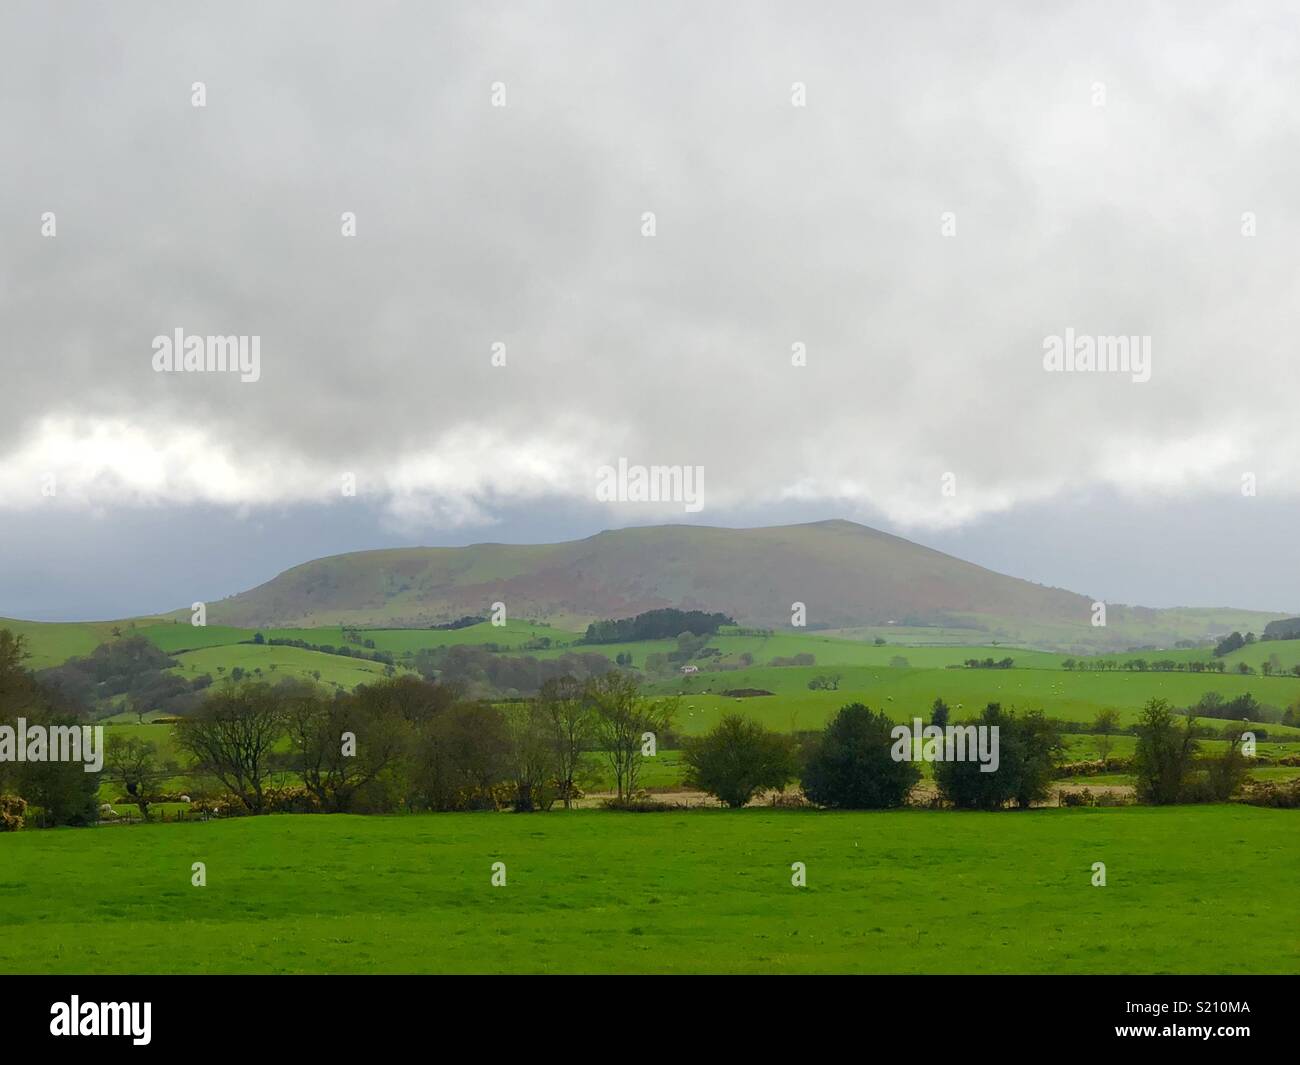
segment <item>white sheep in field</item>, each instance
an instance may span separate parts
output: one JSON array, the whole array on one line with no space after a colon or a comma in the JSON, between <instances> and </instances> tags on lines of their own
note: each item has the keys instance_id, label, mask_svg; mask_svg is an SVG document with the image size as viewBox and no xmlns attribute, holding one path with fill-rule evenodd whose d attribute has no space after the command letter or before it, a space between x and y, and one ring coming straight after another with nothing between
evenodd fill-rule
<instances>
[{"instance_id":1,"label":"white sheep in field","mask_svg":"<svg viewBox=\"0 0 1300 1065\"><path fill-rule=\"evenodd\" d=\"M187 795L180 795L180 801L186 803L191 803L191 798Z\"/></svg>"}]
</instances>

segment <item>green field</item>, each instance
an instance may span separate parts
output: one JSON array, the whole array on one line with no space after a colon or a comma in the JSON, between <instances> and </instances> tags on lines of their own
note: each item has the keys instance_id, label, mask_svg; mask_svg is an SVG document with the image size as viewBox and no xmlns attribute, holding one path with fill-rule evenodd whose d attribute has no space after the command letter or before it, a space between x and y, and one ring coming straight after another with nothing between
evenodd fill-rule
<instances>
[{"instance_id":1,"label":"green field","mask_svg":"<svg viewBox=\"0 0 1300 1065\"><path fill-rule=\"evenodd\" d=\"M626 815L598 811L539 815L279 816L215 822L18 833L0 837L0 970L7 973L462 972L1294 973L1300 970L1300 942L1292 902L1300 870L1296 812L1227 806L975 814L918 811L874 814L755 810ZM1091 887L1091 867L1098 860L1107 866L1108 887ZM807 865L807 888L791 887L791 862ZM491 864L507 863L507 887L490 886ZM207 887L191 887L191 865L206 863Z\"/></svg>"},{"instance_id":2,"label":"green field","mask_svg":"<svg viewBox=\"0 0 1300 1065\"><path fill-rule=\"evenodd\" d=\"M755 665L740 669L702 672L686 678L678 674L646 678L651 692L682 695L678 728L689 735L707 730L726 709L741 712L779 730L819 728L846 702L859 701L883 708L899 721L927 712L936 695L942 697L961 715L976 712L991 700L1022 709L1041 708L1054 718L1089 722L1100 709L1117 708L1125 725L1134 722L1143 704L1159 696L1179 706L1194 704L1205 692L1216 691L1228 698L1248 692L1264 703L1283 708L1300 699L1300 677L1241 675L1231 671L1238 660L1256 661L1276 652L1287 663L1292 647L1300 654L1300 640L1251 645L1225 658L1229 670L1223 674L1061 668L1068 655L1000 646L930 644L915 647L892 643L883 646L815 633L744 636L723 632L708 641L722 653L721 661L734 664L742 653L752 654ZM434 645L493 642L512 648L540 634L558 641L576 639L575 634L514 621L503 629L484 624L461 630L367 630L364 635L398 656ZM301 651L294 672L305 676L318 669L327 682L347 687L365 680L376 664ZM545 660L572 651L607 655L630 654L635 666L643 668L648 655L673 650L674 640L595 645L567 645L528 653ZM216 665L251 667L257 646L231 642L222 649L211 648L202 656L184 655L185 669L199 663L215 675ZM274 635L341 645L341 630L275 630ZM1111 655L1120 661L1133 657L1209 660L1208 649ZM969 658L1013 658L1014 668L1007 670L968 669L961 665ZM771 667L769 661L802 653L814 654L813 667ZM824 674L840 674L840 687L833 691L809 691L808 681ZM775 694L743 699L721 696L722 690L758 688ZM251 639L251 630L221 629L217 639ZM1300 729L1268 725L1269 734L1300 739ZM169 625L142 630L153 640Z\"/></svg>"},{"instance_id":3,"label":"green field","mask_svg":"<svg viewBox=\"0 0 1300 1065\"><path fill-rule=\"evenodd\" d=\"M1040 618L1030 622L1012 615L1000 617L986 614L949 614L952 623L947 627L918 627L879 625L827 630L832 634L859 640L883 639L911 644L970 644L974 638L996 641L997 645L1065 648L1074 654L1102 653L1112 657L1129 654L1118 647L1146 645L1171 648L1180 640L1205 640L1209 633L1262 632L1265 624L1279 615L1227 608L1177 608L1158 610L1114 605L1109 608L1105 629L1082 629L1077 624Z\"/></svg>"},{"instance_id":4,"label":"green field","mask_svg":"<svg viewBox=\"0 0 1300 1065\"><path fill-rule=\"evenodd\" d=\"M1101 709L1116 708L1124 725L1135 722L1143 704L1159 696L1178 706L1192 705L1210 690L1229 698L1249 692L1262 703L1281 709L1300 701L1300 678L1290 675L1267 677L1232 672L1238 660L1257 665L1275 653L1284 666L1300 659L1300 640L1252 644L1225 658L1225 674L1061 668L1068 655L1005 646L926 643L911 647L894 640L922 636L927 630L893 630L886 645L814 631L747 635L725 630L707 641L722 657L695 660L701 671L688 677L674 672L643 675L649 693L680 696L677 729L688 736L708 730L724 712L740 712L782 732L820 728L841 706L857 700L884 710L899 722L927 714L935 697L943 697L958 718L971 716L993 700L1021 710L1041 709L1057 720L1090 722ZM286 676L318 680L327 686L346 689L384 676L384 664L298 648L251 643L256 630L219 626L195 627L182 623L143 624L133 629L130 622L118 625L123 634L139 633L176 657L181 676L229 677L235 668L266 681ZM418 650L460 644L495 644L508 652L550 659L571 651L608 656L631 655L633 666L643 671L649 655L674 651L676 640L593 645L576 644L577 633L517 619L500 628L486 623L456 630L408 629L361 630L361 637L394 656L400 672ZM101 640L111 639L112 624L56 625L17 624L34 650L31 665L49 664L72 653L85 653ZM264 637L302 640L317 645L347 646L341 627L263 630ZM1103 657L1119 662L1138 657L1182 661L1209 660L1209 648L1120 653ZM966 659L1012 658L1014 669L970 669L962 665ZM772 667L770 660L812 653L816 664L810 667ZM839 675L839 688L831 691L810 691L808 681L827 674ZM1270 737L1300 739L1300 729L1267 724ZM720 694L730 689L761 689L773 695L739 698ZM741 654L751 654L754 665L734 669L710 670L713 661L738 666ZM556 645L546 650L523 650L524 643L546 636Z\"/></svg>"},{"instance_id":5,"label":"green field","mask_svg":"<svg viewBox=\"0 0 1300 1065\"><path fill-rule=\"evenodd\" d=\"M124 635L132 635L131 622L86 622L46 623L0 618L0 628L8 629L25 640L30 656L26 664L30 669L39 669L60 664L71 657L88 655L97 646L114 638L114 628L120 629Z\"/></svg>"},{"instance_id":6,"label":"green field","mask_svg":"<svg viewBox=\"0 0 1300 1065\"><path fill-rule=\"evenodd\" d=\"M1064 656L1056 653L1016 649L1003 646L964 645L935 645L908 646L896 643L880 645L813 633L777 633L770 636L744 636L724 632L708 638L708 646L722 651L722 661L730 661L744 652L752 654L755 667L767 665L772 659L812 653L818 670L850 666L870 666L887 667L893 658L904 656L912 666L941 667L960 664L968 658L1013 658L1018 667L1058 668ZM539 658L555 657L566 652L598 653L613 658L620 653L631 653L634 666L644 667L646 656L655 653L664 653L675 649L675 640L660 640L571 646L551 651L533 652Z\"/></svg>"},{"instance_id":7,"label":"green field","mask_svg":"<svg viewBox=\"0 0 1300 1065\"><path fill-rule=\"evenodd\" d=\"M895 657L903 657L914 668L937 668L961 664L966 658L1013 657L1016 668L1059 669L1065 659L1126 661L1133 658L1166 659L1181 662L1213 660L1210 648L1110 652L1093 658L1019 647L1004 643L970 643L970 630L899 628L824 631L776 632L769 636L741 635L725 629L707 642L731 662L742 653L752 654L755 666L765 666L771 659L805 653L815 654L817 667L888 666ZM32 656L29 664L36 669L89 653L98 644L112 639L115 629L126 635L143 635L168 653L250 643L258 631L268 639L294 639L317 645L349 646L340 626L262 630L219 625L195 627L183 622L134 621L71 623L38 623L0 619L0 624L26 637ZM500 627L485 623L454 630L410 628L360 630L361 638L374 642L374 649L400 656L445 646L494 644L515 652L548 659L567 652L598 653L611 658L626 651L640 668L647 655L673 650L673 640L590 645L578 644L581 633L530 621L512 620ZM1275 654L1284 670L1300 664L1300 640L1254 643L1222 659L1230 675L1240 661L1257 668ZM553 645L550 649L522 651L522 644L540 637L548 637ZM887 642L877 647L871 638L878 635Z\"/></svg>"},{"instance_id":8,"label":"green field","mask_svg":"<svg viewBox=\"0 0 1300 1065\"><path fill-rule=\"evenodd\" d=\"M932 669L852 667L832 670L816 667L765 667L676 678L653 685L651 691L681 695L676 726L686 734L699 734L711 728L725 711L740 713L781 731L821 728L845 702L860 701L884 710L895 720L904 721L915 715L926 717L935 697L943 697L958 718L974 715L992 700L1022 710L1043 709L1051 718L1088 723L1103 708L1116 708L1124 725L1136 722L1142 706L1152 698L1166 698L1179 707L1195 703L1205 692L1214 690L1229 698L1249 691L1262 702L1285 708L1300 697L1300 679L1185 674L1181 673L1084 672L1038 669ZM841 672L839 691L811 691L807 680L827 672ZM720 695L720 691L747 688L771 691L774 695L738 698ZM1268 723L1268 735L1300 737L1300 729Z\"/></svg>"},{"instance_id":9,"label":"green field","mask_svg":"<svg viewBox=\"0 0 1300 1065\"><path fill-rule=\"evenodd\" d=\"M1101 757L1098 747L1099 737L1094 734L1066 734L1063 738L1066 748L1068 761L1082 761L1095 760ZM1259 756L1275 758L1300 753L1300 747L1296 746L1296 738L1292 737L1285 742L1260 741L1256 752ZM1110 758L1132 758L1136 752L1137 736L1120 734L1110 736L1111 747ZM1226 741L1213 739L1200 739L1199 743L1204 754L1208 756L1222 753L1226 748ZM1254 773L1262 772L1262 769L1255 769Z\"/></svg>"},{"instance_id":10,"label":"green field","mask_svg":"<svg viewBox=\"0 0 1300 1065\"><path fill-rule=\"evenodd\" d=\"M339 626L286 629L256 629L219 625L194 626L185 621L162 621L150 618L103 622L42 623L0 618L0 628L7 628L25 639L29 656L26 665L34 670L60 664L71 657L88 655L99 645L115 638L115 632L125 636L143 636L170 654L216 647L233 647L250 642L259 630L265 638L294 639L317 645L350 646ZM454 630L410 629L362 630L361 637L375 641L373 650L386 651L399 656L426 648L493 643L513 649L536 637L550 637L554 642L567 644L577 639L579 634L535 622L512 620L500 627L485 623Z\"/></svg>"},{"instance_id":11,"label":"green field","mask_svg":"<svg viewBox=\"0 0 1300 1065\"><path fill-rule=\"evenodd\" d=\"M237 667L256 677L261 670L260 679L271 681L286 677L315 680L321 684L351 689L361 683L373 682L385 675L385 665L376 662L327 654L286 646L241 644L236 646L212 647L177 655L178 664L172 671L188 678L205 674L217 678Z\"/></svg>"},{"instance_id":12,"label":"green field","mask_svg":"<svg viewBox=\"0 0 1300 1065\"><path fill-rule=\"evenodd\" d=\"M162 650L171 654L218 646L235 645L252 640L255 631L226 626L194 626L189 624L167 623L140 627L135 633L148 639Z\"/></svg>"}]
</instances>

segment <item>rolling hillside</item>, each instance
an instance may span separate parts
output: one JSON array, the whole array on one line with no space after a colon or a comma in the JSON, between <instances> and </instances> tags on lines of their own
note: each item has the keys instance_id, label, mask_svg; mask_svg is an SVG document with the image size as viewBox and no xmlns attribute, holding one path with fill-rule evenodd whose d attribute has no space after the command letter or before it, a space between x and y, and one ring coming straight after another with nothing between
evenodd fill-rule
<instances>
[{"instance_id":1,"label":"rolling hillside","mask_svg":"<svg viewBox=\"0 0 1300 1065\"><path fill-rule=\"evenodd\" d=\"M209 606L209 623L254 627L308 627L343 624L424 627L468 614L485 615L495 601L505 603L511 617L542 620L577 629L594 619L624 617L662 606L727 611L743 625L790 630L792 602L806 603L809 630L939 626L961 633L963 644L995 641L1082 650L1125 647L1145 643L1170 647L1179 638L1203 638L1235 628L1261 629L1278 615L1232 610L1161 611L1113 606L1105 629L1090 625L1090 597L1002 575L889 534L844 520L741 530L694 526L657 526L608 531L583 540L543 545L483 544L460 548L410 548L349 553L302 564L258 587Z\"/></svg>"}]
</instances>

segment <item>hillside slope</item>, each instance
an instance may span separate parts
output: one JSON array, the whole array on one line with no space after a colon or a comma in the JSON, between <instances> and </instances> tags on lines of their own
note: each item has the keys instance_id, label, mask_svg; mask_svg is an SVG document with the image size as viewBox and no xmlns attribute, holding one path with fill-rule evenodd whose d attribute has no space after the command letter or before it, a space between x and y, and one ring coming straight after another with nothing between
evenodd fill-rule
<instances>
[{"instance_id":1,"label":"hillside slope","mask_svg":"<svg viewBox=\"0 0 1300 1065\"><path fill-rule=\"evenodd\" d=\"M843 520L781 527L730 529L695 526L652 526L604 532L583 540L545 545L480 544L467 547L391 549L332 556L295 567L261 586L209 606L210 623L258 627L336 624L426 626L469 614L486 615L494 602L505 602L510 617L548 620L562 626L581 627L594 618L624 617L662 606L728 611L740 624L789 629L792 603L805 603L810 630L894 625L944 625L1000 639L1058 646L1123 646L1159 629L1160 611L1113 609L1110 632L1091 627L1089 597L1002 575L889 534ZM1263 624L1272 616L1232 610L1203 618L1183 616L1159 638L1222 630L1228 624Z\"/></svg>"}]
</instances>

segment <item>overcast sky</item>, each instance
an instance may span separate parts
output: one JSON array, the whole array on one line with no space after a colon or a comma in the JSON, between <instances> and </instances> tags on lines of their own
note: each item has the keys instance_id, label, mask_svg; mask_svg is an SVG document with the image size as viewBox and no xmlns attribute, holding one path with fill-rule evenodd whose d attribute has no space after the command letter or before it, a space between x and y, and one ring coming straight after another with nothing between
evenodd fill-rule
<instances>
[{"instance_id":1,"label":"overcast sky","mask_svg":"<svg viewBox=\"0 0 1300 1065\"><path fill-rule=\"evenodd\" d=\"M1300 610L1300 351L1295 343L1300 250L1300 32L1290 5L804 3L49 4L5 2L0 15L0 616L113 618L237 592L318 554L403 543L556 540L654 520L746 525L848 516L1014 574L1116 601ZM596 468L619 462L703 466L704 509L597 500ZM261 376L154 372L155 336L259 336ZM1148 336L1151 375L1045 371L1045 337Z\"/></svg>"}]
</instances>

